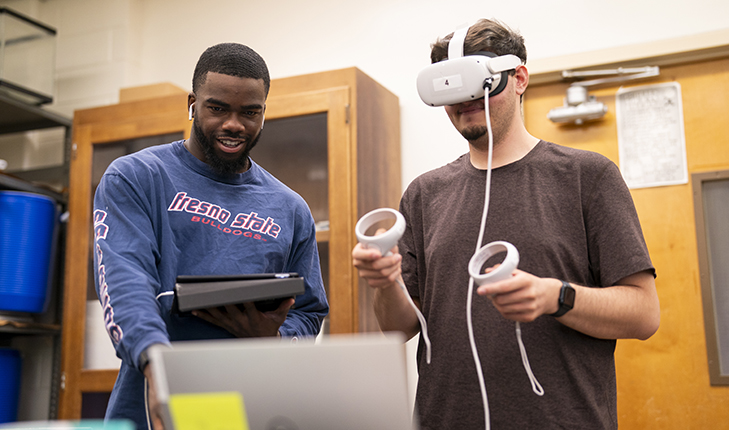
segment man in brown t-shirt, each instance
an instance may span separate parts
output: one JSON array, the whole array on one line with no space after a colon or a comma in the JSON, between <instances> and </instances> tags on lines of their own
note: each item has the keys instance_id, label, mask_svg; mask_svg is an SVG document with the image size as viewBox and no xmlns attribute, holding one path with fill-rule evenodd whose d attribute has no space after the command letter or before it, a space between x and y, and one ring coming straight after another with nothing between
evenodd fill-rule
<instances>
[{"instance_id":1,"label":"man in brown t-shirt","mask_svg":"<svg viewBox=\"0 0 729 430\"><path fill-rule=\"evenodd\" d=\"M617 167L603 156L542 141L526 132L521 114L520 99L527 86L526 51L522 37L497 21L481 20L469 29L464 45L465 55L486 51L498 55L515 54L523 63L508 73L504 89L488 97L493 136L490 202L482 243L476 244L484 205L489 143L483 98L444 107L454 126L469 141L469 152L453 162L419 177L408 186L399 207L409 224L404 235L389 257L358 245L353 251L354 265L375 291L375 310L382 331L400 330L410 337L420 332L419 320L396 281L402 280L427 321L432 350L431 364L425 362L422 339L418 355L417 415L423 429L508 428L617 428L614 356L616 338L648 339L659 328L660 312L654 279L655 275L631 197ZM520 263L510 279L478 287L472 299L473 331L489 401L485 415L466 322L466 306L469 283L468 263L477 247L495 240L511 242L520 252ZM545 390L542 396L535 395L525 371L514 331L518 321L535 378ZM447 57L450 35L433 44L431 58L434 64Z\"/></svg>"}]
</instances>

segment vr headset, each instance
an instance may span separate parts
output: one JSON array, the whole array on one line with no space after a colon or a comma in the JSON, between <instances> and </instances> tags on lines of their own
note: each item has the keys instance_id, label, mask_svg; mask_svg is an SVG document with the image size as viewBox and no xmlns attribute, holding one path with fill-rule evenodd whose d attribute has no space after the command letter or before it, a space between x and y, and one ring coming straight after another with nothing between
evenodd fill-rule
<instances>
[{"instance_id":1,"label":"vr headset","mask_svg":"<svg viewBox=\"0 0 729 430\"><path fill-rule=\"evenodd\" d=\"M485 97L485 89L490 86L489 96L494 96L500 93L505 87L508 77L508 71L514 69L521 64L520 58L512 54L497 56L490 52L479 52L463 57L464 44L468 27L464 27L455 31L448 45L448 59L428 66L419 73L417 79L417 87L419 95L423 102L431 106L440 106L456 104L479 99Z\"/></svg>"}]
</instances>

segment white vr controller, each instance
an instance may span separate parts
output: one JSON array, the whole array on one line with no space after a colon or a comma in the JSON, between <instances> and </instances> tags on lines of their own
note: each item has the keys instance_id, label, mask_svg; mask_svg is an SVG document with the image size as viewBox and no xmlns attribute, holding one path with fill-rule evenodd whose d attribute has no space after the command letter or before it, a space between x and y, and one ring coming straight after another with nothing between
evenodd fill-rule
<instances>
[{"instance_id":1,"label":"white vr controller","mask_svg":"<svg viewBox=\"0 0 729 430\"><path fill-rule=\"evenodd\" d=\"M508 242L502 241L496 241L488 244L479 249L471 258L468 268L469 274L479 286L504 280L511 277L519 262L519 254L515 246ZM508 254L498 268L488 273L481 273L482 266L488 259L497 254L504 251Z\"/></svg>"},{"instance_id":2,"label":"white vr controller","mask_svg":"<svg viewBox=\"0 0 729 430\"><path fill-rule=\"evenodd\" d=\"M362 217L357 223L355 227L356 236L359 242L366 248L378 249L383 256L391 255L391 250L402 236L406 227L406 221L400 212L396 210L388 208L381 208L369 212ZM418 307L414 302L402 280L398 278L397 282L415 313L421 326L421 333L426 349L426 362L429 364L431 360L431 345L427 328L427 323L422 313ZM370 236L366 234L367 230L379 222L389 218L394 218L396 223L381 235Z\"/></svg>"},{"instance_id":3,"label":"white vr controller","mask_svg":"<svg viewBox=\"0 0 729 430\"><path fill-rule=\"evenodd\" d=\"M380 208L365 214L357 223L355 227L355 233L358 240L365 248L376 249L383 255L389 254L403 234L406 227L406 221L399 211L389 208ZM509 278L517 267L519 262L519 254L515 246L508 242L502 241L496 241L488 244L479 249L472 257L468 266L469 274L479 286L504 280ZM366 235L367 230L378 222L393 218L395 221L394 225L381 235ZM508 253L505 258L496 269L488 273L481 273L482 266L491 257L502 252Z\"/></svg>"},{"instance_id":4,"label":"white vr controller","mask_svg":"<svg viewBox=\"0 0 729 430\"><path fill-rule=\"evenodd\" d=\"M379 250L383 256L388 254L402 236L406 227L406 222L401 213L396 210L388 208L381 208L372 211L364 215L357 223L355 227L355 233L358 240L364 247ZM384 233L379 235L366 235L368 229L378 222L388 219L389 218L394 218L395 222L393 226Z\"/></svg>"},{"instance_id":5,"label":"white vr controller","mask_svg":"<svg viewBox=\"0 0 729 430\"><path fill-rule=\"evenodd\" d=\"M492 78L491 86L492 90L498 87L502 72L514 69L521 64L521 59L513 54L491 57L479 54L463 56L463 47L468 27L456 31L449 42L448 49L448 59L425 67L419 74L417 78L417 88L419 95L423 102L431 106L440 106L456 104L479 99L484 97L488 79Z\"/></svg>"}]
</instances>

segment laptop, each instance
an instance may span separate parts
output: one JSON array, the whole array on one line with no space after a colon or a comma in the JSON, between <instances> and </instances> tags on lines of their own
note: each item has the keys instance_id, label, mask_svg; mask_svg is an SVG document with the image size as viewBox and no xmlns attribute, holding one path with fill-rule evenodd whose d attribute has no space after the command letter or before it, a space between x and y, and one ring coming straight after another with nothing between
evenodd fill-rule
<instances>
[{"instance_id":1,"label":"laptop","mask_svg":"<svg viewBox=\"0 0 729 430\"><path fill-rule=\"evenodd\" d=\"M192 420L199 420L198 427L206 420L218 420L217 427L257 430L413 430L417 429L408 391L404 337L400 333L323 336L319 341L309 340L292 343L290 339L266 338L176 342L171 347L153 346L149 354L153 368L158 400L162 407L165 428L177 430L189 428ZM183 406L182 400L203 399L212 395L216 406L226 402L240 409L245 426L219 423L222 412L206 415L207 407L196 408L193 402Z\"/></svg>"}]
</instances>

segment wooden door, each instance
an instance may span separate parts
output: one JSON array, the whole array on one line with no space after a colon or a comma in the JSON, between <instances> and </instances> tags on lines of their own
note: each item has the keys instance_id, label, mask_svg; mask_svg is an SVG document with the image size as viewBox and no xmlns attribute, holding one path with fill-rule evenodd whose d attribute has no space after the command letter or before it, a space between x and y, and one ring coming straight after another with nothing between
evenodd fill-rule
<instances>
[{"instance_id":1,"label":"wooden door","mask_svg":"<svg viewBox=\"0 0 729 430\"><path fill-rule=\"evenodd\" d=\"M650 428L673 429L699 428L728 429L729 390L725 387L712 387L709 381L694 213L694 204L691 183L680 185L635 189L631 190L640 219L651 257L657 271L656 283L661 305L661 324L657 333L647 341L619 340L616 353L619 425L621 429L643 429ZM694 173L729 169L729 133L725 130L729 107L729 58L694 63L662 66L659 78L631 83L625 87L677 81L681 86L688 167L689 176ZM527 129L537 137L563 145L599 152L619 164L617 130L615 116L615 95L619 85L604 87L590 92L609 107L604 119L579 126L558 125L548 121L546 115L550 109L562 105L568 83L554 83L529 87L524 98L524 112Z\"/></svg>"}]
</instances>

